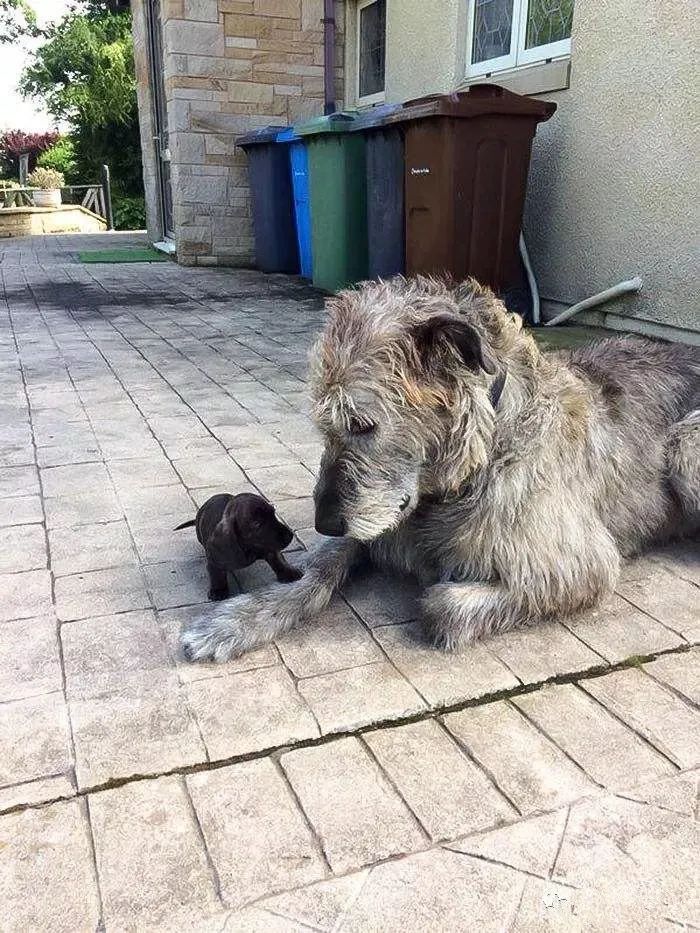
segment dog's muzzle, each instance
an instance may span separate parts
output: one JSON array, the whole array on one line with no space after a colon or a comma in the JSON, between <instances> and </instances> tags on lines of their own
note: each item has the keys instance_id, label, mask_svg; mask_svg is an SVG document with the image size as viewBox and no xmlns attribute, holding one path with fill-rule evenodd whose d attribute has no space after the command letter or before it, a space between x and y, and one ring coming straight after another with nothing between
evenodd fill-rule
<instances>
[{"instance_id":1,"label":"dog's muzzle","mask_svg":"<svg viewBox=\"0 0 700 933\"><path fill-rule=\"evenodd\" d=\"M315 529L320 534L332 537L343 537L347 531L347 524L343 511L342 498L339 492L339 487L342 476L341 464L337 461L329 466L322 470L314 493L315 507Z\"/></svg>"}]
</instances>

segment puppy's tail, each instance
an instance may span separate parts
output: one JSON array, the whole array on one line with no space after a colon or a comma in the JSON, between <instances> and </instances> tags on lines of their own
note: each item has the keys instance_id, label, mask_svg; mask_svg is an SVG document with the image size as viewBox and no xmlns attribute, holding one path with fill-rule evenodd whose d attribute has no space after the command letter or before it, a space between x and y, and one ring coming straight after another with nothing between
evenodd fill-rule
<instances>
[{"instance_id":1,"label":"puppy's tail","mask_svg":"<svg viewBox=\"0 0 700 933\"><path fill-rule=\"evenodd\" d=\"M192 519L181 524L177 526L174 530L180 530L188 527L192 527L196 525L196 519Z\"/></svg>"}]
</instances>

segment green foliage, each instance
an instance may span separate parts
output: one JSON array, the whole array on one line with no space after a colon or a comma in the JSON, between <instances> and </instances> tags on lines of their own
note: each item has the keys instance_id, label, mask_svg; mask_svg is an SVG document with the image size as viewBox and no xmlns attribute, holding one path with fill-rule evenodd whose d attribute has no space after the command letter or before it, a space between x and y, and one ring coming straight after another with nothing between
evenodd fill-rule
<instances>
[{"instance_id":1,"label":"green foliage","mask_svg":"<svg viewBox=\"0 0 700 933\"><path fill-rule=\"evenodd\" d=\"M64 187L65 183L65 179L62 173L52 168L47 168L37 167L34 171L28 174L27 179L28 186L50 190Z\"/></svg>"},{"instance_id":2,"label":"green foliage","mask_svg":"<svg viewBox=\"0 0 700 933\"><path fill-rule=\"evenodd\" d=\"M135 230L144 229L146 225L145 201L143 197L133 197L117 195L113 197L113 217L116 230Z\"/></svg>"},{"instance_id":3,"label":"green foliage","mask_svg":"<svg viewBox=\"0 0 700 933\"><path fill-rule=\"evenodd\" d=\"M37 160L37 166L52 169L62 173L68 182L77 182L75 147L70 137L62 137L52 146L41 154Z\"/></svg>"},{"instance_id":4,"label":"green foliage","mask_svg":"<svg viewBox=\"0 0 700 933\"><path fill-rule=\"evenodd\" d=\"M34 60L24 71L20 86L25 95L39 98L54 117L68 123L71 128L69 135L73 147L74 171L68 172L77 182L86 183L99 180L101 164L109 164L116 194L138 196L143 190L130 12L124 10L125 0L84 0L81 4L45 32L46 40L35 53Z\"/></svg>"},{"instance_id":5,"label":"green foliage","mask_svg":"<svg viewBox=\"0 0 700 933\"><path fill-rule=\"evenodd\" d=\"M135 102L135 83L130 15L126 14L109 14L85 15L72 12L47 29L45 43L37 50L34 63L25 69L20 86L24 94L41 98L55 119L99 125L128 122Z\"/></svg>"},{"instance_id":6,"label":"green foliage","mask_svg":"<svg viewBox=\"0 0 700 933\"><path fill-rule=\"evenodd\" d=\"M35 12L26 0L0 0L0 45L11 43L24 36L34 37L39 35Z\"/></svg>"}]
</instances>

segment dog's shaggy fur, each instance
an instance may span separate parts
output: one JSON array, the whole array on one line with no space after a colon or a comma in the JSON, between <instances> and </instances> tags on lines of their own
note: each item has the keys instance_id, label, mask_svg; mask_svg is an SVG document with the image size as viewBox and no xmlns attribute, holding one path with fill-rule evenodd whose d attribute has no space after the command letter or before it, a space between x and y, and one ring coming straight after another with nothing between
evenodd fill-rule
<instances>
[{"instance_id":1,"label":"dog's shaggy fur","mask_svg":"<svg viewBox=\"0 0 700 933\"><path fill-rule=\"evenodd\" d=\"M428 632L436 644L449 648L525 623L569 614L593 604L617 581L621 558L672 535L694 533L700 523L700 354L696 348L618 337L572 352L544 353L491 292L470 281L459 286L421 277L366 284L328 300L329 319L312 356L312 385L315 419L327 442L316 492L317 527L347 536L328 542L311 556L306 577L291 586L271 588L224 603L183 632L183 646L187 657L225 659L272 639L321 610L364 552L377 564L414 573L425 586L424 609Z\"/></svg>"}]
</instances>

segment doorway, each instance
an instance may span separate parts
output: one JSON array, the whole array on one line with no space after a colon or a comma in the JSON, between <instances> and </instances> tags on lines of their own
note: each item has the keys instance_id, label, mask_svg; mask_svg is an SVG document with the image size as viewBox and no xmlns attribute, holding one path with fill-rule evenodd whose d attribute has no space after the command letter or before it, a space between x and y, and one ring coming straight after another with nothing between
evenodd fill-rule
<instances>
[{"instance_id":1,"label":"doorway","mask_svg":"<svg viewBox=\"0 0 700 933\"><path fill-rule=\"evenodd\" d=\"M148 49L150 72L150 82L154 121L154 130L153 141L155 153L161 233L164 239L174 241L171 176L171 171L166 97L163 76L164 67L162 33L161 0L147 0Z\"/></svg>"}]
</instances>

